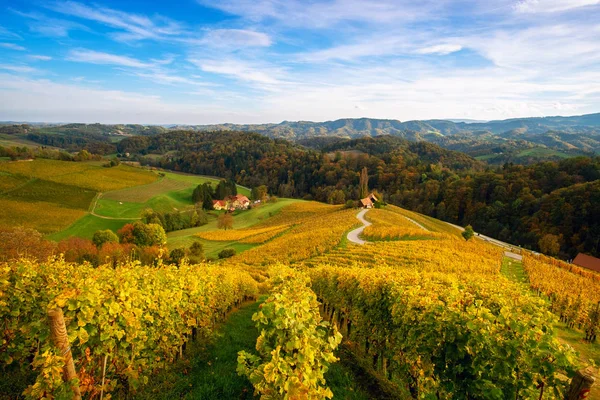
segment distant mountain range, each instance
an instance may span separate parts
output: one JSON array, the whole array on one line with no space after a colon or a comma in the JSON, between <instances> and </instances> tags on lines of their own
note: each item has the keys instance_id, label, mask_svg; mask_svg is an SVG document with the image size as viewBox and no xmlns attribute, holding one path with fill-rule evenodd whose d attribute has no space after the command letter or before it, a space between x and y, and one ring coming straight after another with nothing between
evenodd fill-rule
<instances>
[{"instance_id":1,"label":"distant mountain range","mask_svg":"<svg viewBox=\"0 0 600 400\"><path fill-rule=\"evenodd\" d=\"M322 122L300 121L284 121L278 124L233 124L195 125L172 125L173 128L184 128L209 131L220 130L251 131L268 135L266 136L294 139L301 139L318 136L333 136L351 138L387 134L397 136L404 136L411 131L418 134L450 135L467 132L485 131L498 134L514 131L518 133L543 133L553 130L558 130L568 133L575 133L600 130L600 113L567 117L544 117L512 119L482 122L468 122L464 120L418 120L402 122L398 120L388 119L374 119L370 118L344 119Z\"/></svg>"},{"instance_id":2,"label":"distant mountain range","mask_svg":"<svg viewBox=\"0 0 600 400\"><path fill-rule=\"evenodd\" d=\"M481 122L467 122L459 120L436 120L408 121L402 122L398 120L362 118L356 119L344 119L322 122L298 121L284 121L278 124L227 124L205 125L177 125L170 129L190 129L204 131L247 131L256 132L272 138L281 138L302 143L309 146L313 143L323 143L312 139L327 137L350 139L386 135L401 137L409 140L431 142L452 150L462 151L479 159L496 164L505 162L528 163L544 160L565 158L570 156L600 154L600 113L579 116L559 117L524 118Z\"/></svg>"},{"instance_id":3,"label":"distant mountain range","mask_svg":"<svg viewBox=\"0 0 600 400\"><path fill-rule=\"evenodd\" d=\"M340 140L388 135L418 142L423 141L434 143L451 150L461 151L478 159L493 164L502 164L508 162L526 164L547 160L554 160L581 155L600 154L600 113L577 116L561 117L522 118L493 121L456 120L427 120L403 121L387 119L358 118L321 122L299 121L284 121L280 123L260 124L169 125L151 126L128 124L111 125L97 124L42 124L17 125L13 123L1 123L0 134L25 133L30 140L47 145L56 145L67 140L54 137L85 137L98 143L119 141L119 137L134 135L151 136L171 130L230 131L255 132L269 137L289 140L309 147L320 148Z\"/></svg>"}]
</instances>

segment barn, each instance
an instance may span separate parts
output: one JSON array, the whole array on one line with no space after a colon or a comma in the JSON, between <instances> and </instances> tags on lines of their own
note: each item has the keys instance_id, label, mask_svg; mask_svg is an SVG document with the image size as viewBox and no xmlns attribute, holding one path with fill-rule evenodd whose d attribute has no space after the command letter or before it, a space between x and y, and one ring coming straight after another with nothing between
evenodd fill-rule
<instances>
[{"instance_id":1,"label":"barn","mask_svg":"<svg viewBox=\"0 0 600 400\"><path fill-rule=\"evenodd\" d=\"M600 272L600 259L581 253L579 253L573 261L573 264L596 272Z\"/></svg>"}]
</instances>

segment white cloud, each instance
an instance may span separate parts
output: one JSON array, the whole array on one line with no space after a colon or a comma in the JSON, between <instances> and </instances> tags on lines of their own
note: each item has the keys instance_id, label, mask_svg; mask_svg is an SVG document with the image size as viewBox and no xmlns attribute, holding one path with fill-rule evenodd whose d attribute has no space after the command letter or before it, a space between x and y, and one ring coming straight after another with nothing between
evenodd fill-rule
<instances>
[{"instance_id":1,"label":"white cloud","mask_svg":"<svg viewBox=\"0 0 600 400\"><path fill-rule=\"evenodd\" d=\"M199 67L203 71L233 77L242 81L271 85L275 85L284 83L276 76L282 72L273 70L268 70L267 67L256 66L244 61L234 59L218 60L205 60L192 58L188 60L193 64Z\"/></svg>"},{"instance_id":2,"label":"white cloud","mask_svg":"<svg viewBox=\"0 0 600 400\"><path fill-rule=\"evenodd\" d=\"M406 40L401 37L390 36L392 37L377 37L366 40L364 39L355 43L335 46L325 49L297 55L297 57L300 61L315 62L323 62L333 60L349 61L364 57L384 56L397 54L408 51L410 45Z\"/></svg>"},{"instance_id":3,"label":"white cloud","mask_svg":"<svg viewBox=\"0 0 600 400\"><path fill-rule=\"evenodd\" d=\"M171 55L167 55L160 59L151 59L152 63L159 65L167 65L171 64L175 60L175 56Z\"/></svg>"},{"instance_id":4,"label":"white cloud","mask_svg":"<svg viewBox=\"0 0 600 400\"><path fill-rule=\"evenodd\" d=\"M200 43L216 47L226 47L240 48L247 47L269 47L272 43L271 38L267 34L251 30L239 29L216 29L208 32L200 42Z\"/></svg>"},{"instance_id":5,"label":"white cloud","mask_svg":"<svg viewBox=\"0 0 600 400\"><path fill-rule=\"evenodd\" d=\"M22 65L16 65L0 64L0 69L17 73L30 73L37 72L39 71L34 68Z\"/></svg>"},{"instance_id":6,"label":"white cloud","mask_svg":"<svg viewBox=\"0 0 600 400\"><path fill-rule=\"evenodd\" d=\"M430 54L443 55L447 55L462 50L463 46L456 44L438 44L440 45L435 45L422 48L415 51L419 54L423 54L426 55Z\"/></svg>"},{"instance_id":7,"label":"white cloud","mask_svg":"<svg viewBox=\"0 0 600 400\"><path fill-rule=\"evenodd\" d=\"M513 6L516 12L523 13L554 12L558 12L588 6L596 5L600 4L600 0L521 0Z\"/></svg>"},{"instance_id":8,"label":"white cloud","mask_svg":"<svg viewBox=\"0 0 600 400\"><path fill-rule=\"evenodd\" d=\"M600 27L600 23L590 24L568 24L548 24L520 30L500 30L487 34L483 34L462 39L467 47L477 51L498 66L515 69L526 69L539 72L541 76L553 76L559 71L570 74L577 73L580 69L595 68L595 64L600 62L600 36L594 31Z\"/></svg>"},{"instance_id":9,"label":"white cloud","mask_svg":"<svg viewBox=\"0 0 600 400\"><path fill-rule=\"evenodd\" d=\"M166 85L179 84L194 86L215 86L215 84L207 82L201 82L196 80L190 79L184 76L168 74L168 73L156 71L156 72L145 73L143 72L133 72L132 74L139 77L144 78L158 84Z\"/></svg>"},{"instance_id":10,"label":"white cloud","mask_svg":"<svg viewBox=\"0 0 600 400\"><path fill-rule=\"evenodd\" d=\"M22 38L21 36L15 33L14 33L7 29L1 26L0 27L0 37L6 38L17 39L21 40Z\"/></svg>"},{"instance_id":11,"label":"white cloud","mask_svg":"<svg viewBox=\"0 0 600 400\"><path fill-rule=\"evenodd\" d=\"M94 64L115 65L136 68L147 68L152 66L152 65L127 56L123 56L83 49L70 51L67 60Z\"/></svg>"},{"instance_id":12,"label":"white cloud","mask_svg":"<svg viewBox=\"0 0 600 400\"><path fill-rule=\"evenodd\" d=\"M8 9L13 13L29 20L28 26L31 31L41 34L45 36L61 38L68 37L71 30L79 30L90 31L87 27L77 23L70 21L49 17L41 13L35 12L23 12L18 10Z\"/></svg>"},{"instance_id":13,"label":"white cloud","mask_svg":"<svg viewBox=\"0 0 600 400\"><path fill-rule=\"evenodd\" d=\"M411 0L373 0L366 3L362 0L332 0L319 2L299 0L223 0L219 1L197 0L200 4L254 21L274 20L286 25L294 26L328 28L341 21L358 21L372 23L398 23L402 21L414 20L433 13L445 5L446 1L424 0L417 3Z\"/></svg>"},{"instance_id":14,"label":"white cloud","mask_svg":"<svg viewBox=\"0 0 600 400\"><path fill-rule=\"evenodd\" d=\"M50 8L54 11L64 14L96 22L122 31L112 34L115 39L123 41L134 41L146 39L162 39L179 35L183 32L180 24L167 18L161 16L157 16L152 19L146 16L124 12L108 8L96 6L90 6L81 3L69 1L55 3Z\"/></svg>"},{"instance_id":15,"label":"white cloud","mask_svg":"<svg viewBox=\"0 0 600 400\"><path fill-rule=\"evenodd\" d=\"M169 103L156 96L150 96L132 92L87 87L76 84L65 84L42 80L33 80L6 74L0 74L0 120L19 119L17 120L59 122L69 121L78 122L128 123L162 124L175 123L189 124L214 123L226 120L240 122L248 119L252 116L251 103L246 112L237 112L214 106L211 98L196 98L195 104L185 103Z\"/></svg>"},{"instance_id":16,"label":"white cloud","mask_svg":"<svg viewBox=\"0 0 600 400\"><path fill-rule=\"evenodd\" d=\"M44 55L31 55L28 57L35 60L44 61L48 61L52 60L52 57Z\"/></svg>"},{"instance_id":17,"label":"white cloud","mask_svg":"<svg viewBox=\"0 0 600 400\"><path fill-rule=\"evenodd\" d=\"M13 43L9 43L5 42L4 43L0 43L0 47L18 51L24 51L27 49L24 47Z\"/></svg>"}]
</instances>

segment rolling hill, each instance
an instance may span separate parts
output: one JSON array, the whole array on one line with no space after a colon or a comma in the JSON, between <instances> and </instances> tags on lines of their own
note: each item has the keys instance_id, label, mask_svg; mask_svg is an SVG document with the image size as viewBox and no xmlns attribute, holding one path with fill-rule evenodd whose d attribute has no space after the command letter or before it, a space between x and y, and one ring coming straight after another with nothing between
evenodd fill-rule
<instances>
[{"instance_id":1,"label":"rolling hill","mask_svg":"<svg viewBox=\"0 0 600 400\"><path fill-rule=\"evenodd\" d=\"M559 117L523 118L483 122L479 121L444 120L401 121L390 119L356 118L321 122L301 121L284 121L280 123L258 124L171 125L164 126L81 124L49 125L0 125L0 138L5 145L17 143L37 143L44 146L53 146L75 151L85 148L99 154L111 154L117 151L117 142L132 136L152 136L174 130L254 132L271 138L282 139L311 145L321 138L340 138L351 139L389 135L413 141L424 141L433 143L449 149L463 152L492 164L503 164L507 162L526 164L547 160L557 160L561 158L600 153L600 113L579 116Z\"/></svg>"},{"instance_id":2,"label":"rolling hill","mask_svg":"<svg viewBox=\"0 0 600 400\"><path fill-rule=\"evenodd\" d=\"M205 183L218 184L218 178L168 172L156 172L121 164L111 168L102 167L103 162L71 162L41 159L26 161L0 161L0 207L5 211L0 216L0 228L11 228L17 226L35 229L56 241L71 237L91 238L95 231L107 229L116 231L126 224L139 219L143 210L149 208L162 212L184 211L193 208L192 191L198 185ZM238 186L239 192L249 196L250 192L246 187Z\"/></svg>"}]
</instances>

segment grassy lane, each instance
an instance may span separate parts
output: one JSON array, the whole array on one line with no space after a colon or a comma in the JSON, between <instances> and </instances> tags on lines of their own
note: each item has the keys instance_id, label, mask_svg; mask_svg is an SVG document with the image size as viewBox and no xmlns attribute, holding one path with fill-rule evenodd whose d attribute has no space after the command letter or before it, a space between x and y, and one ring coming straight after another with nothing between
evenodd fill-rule
<instances>
[{"instance_id":1,"label":"grassy lane","mask_svg":"<svg viewBox=\"0 0 600 400\"><path fill-rule=\"evenodd\" d=\"M512 259L507 257L503 257L501 272L502 274L511 280L520 283L528 283L526 274L525 273L521 262Z\"/></svg>"},{"instance_id":2,"label":"grassy lane","mask_svg":"<svg viewBox=\"0 0 600 400\"><path fill-rule=\"evenodd\" d=\"M137 398L152 399L174 399L178 398L195 399L253 399L253 388L249 381L236 373L238 351L242 350L253 351L258 333L251 318L253 313L258 310L259 303L253 303L233 312L221 327L214 341L205 347L198 343L189 348L185 360L179 363L149 384L145 391Z\"/></svg>"},{"instance_id":3,"label":"grassy lane","mask_svg":"<svg viewBox=\"0 0 600 400\"><path fill-rule=\"evenodd\" d=\"M257 312L260 302L247 305L232 313L221 327L213 342L206 345L196 342L186 352L186 359L175 364L171 368L152 380L136 398L145 399L201 399L206 400L219 399L254 399L252 384L244 377L237 375L237 355L240 350L255 352L256 340L259 334L252 319L252 315ZM327 382L334 394L334 399L362 400L374 398L358 386L359 379L354 375L352 363L345 355L341 354L342 361L332 365L326 376Z\"/></svg>"}]
</instances>

